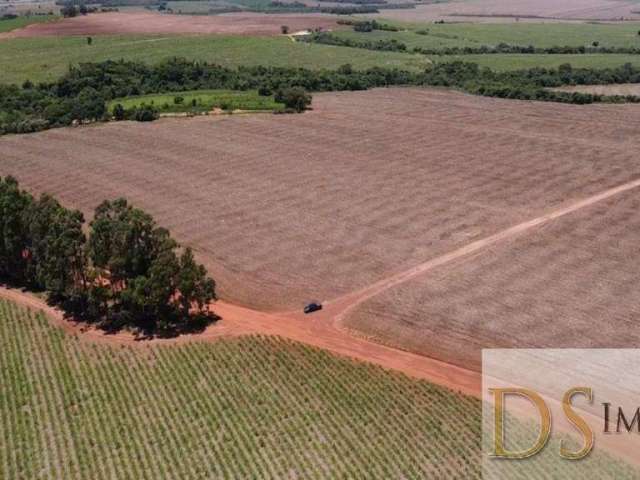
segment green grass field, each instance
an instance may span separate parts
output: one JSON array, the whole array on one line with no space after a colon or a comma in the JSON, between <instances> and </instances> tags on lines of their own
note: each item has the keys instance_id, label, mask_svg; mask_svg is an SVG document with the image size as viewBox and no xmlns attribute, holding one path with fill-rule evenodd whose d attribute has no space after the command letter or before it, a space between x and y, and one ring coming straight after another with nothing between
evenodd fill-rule
<instances>
[{"instance_id":1,"label":"green grass field","mask_svg":"<svg viewBox=\"0 0 640 480\"><path fill-rule=\"evenodd\" d=\"M188 14L201 14L221 12L232 10L246 10L271 13L291 11L292 9L273 5L271 0L224 0L220 1L212 0L207 1L197 0L179 0L167 2L167 7L177 13Z\"/></svg>"},{"instance_id":2,"label":"green grass field","mask_svg":"<svg viewBox=\"0 0 640 480\"><path fill-rule=\"evenodd\" d=\"M210 12L214 12L218 10L233 7L233 5L221 2L209 1L187 0L181 0L177 1L171 1L167 2L167 8L172 9L175 13L190 14L206 14Z\"/></svg>"},{"instance_id":3,"label":"green grass field","mask_svg":"<svg viewBox=\"0 0 640 480\"><path fill-rule=\"evenodd\" d=\"M243 110L270 111L283 110L283 104L277 103L272 96L261 96L255 91L204 90L173 93L148 95L116 99L109 103L108 108L111 111L115 105L119 103L126 109L136 107L145 104L155 106L162 113L199 112L205 112L210 111L214 108L221 108L225 110ZM181 103L174 102L177 97L183 98Z\"/></svg>"},{"instance_id":4,"label":"green grass field","mask_svg":"<svg viewBox=\"0 0 640 480\"><path fill-rule=\"evenodd\" d=\"M387 22L407 29L399 32L377 31L362 33L349 30L336 32L332 35L357 41L371 41L395 39L405 44L410 49L417 47L432 49L438 49L450 47L476 47L503 43L548 47L556 45L589 46L595 41L599 41L601 46L640 47L640 23L608 25L584 24L435 24L403 24L395 22ZM621 54L555 55L491 54L490 55L431 56L432 62L444 62L457 59L473 62L500 71L537 67L556 67L564 63L569 63L577 67L586 67L599 68L614 67L629 63L640 65L640 56ZM424 29L429 31L430 35L421 35L415 32Z\"/></svg>"},{"instance_id":5,"label":"green grass field","mask_svg":"<svg viewBox=\"0 0 640 480\"><path fill-rule=\"evenodd\" d=\"M61 17L54 15L33 15L29 16L20 16L15 19L4 20L0 20L0 33L6 32L20 28L22 28L30 24L36 23L40 23L52 21L57 19Z\"/></svg>"},{"instance_id":6,"label":"green grass field","mask_svg":"<svg viewBox=\"0 0 640 480\"><path fill-rule=\"evenodd\" d=\"M394 22L383 22L395 25L410 32L421 30L427 30L429 35L414 35L420 39L409 36L412 42L429 48L441 46L467 46L496 45L502 42L510 44L527 46L532 45L539 47L566 46L591 46L595 40L603 47L640 47L640 22L627 22L619 24L571 23L515 23L493 24L471 23L429 24L409 24ZM393 35L393 32L374 32L378 33L387 33ZM339 31L339 35L346 34ZM358 35L370 35L366 33Z\"/></svg>"},{"instance_id":7,"label":"green grass field","mask_svg":"<svg viewBox=\"0 0 640 480\"><path fill-rule=\"evenodd\" d=\"M450 39L432 35L421 35L409 30L394 32L384 31L378 30L366 33L349 30L342 30L331 33L336 37L349 39L360 42L364 42L368 41L373 42L380 40L389 40L394 39L405 44L410 48L418 47L423 48L438 49L450 47L478 46L478 45L460 40Z\"/></svg>"},{"instance_id":8,"label":"green grass field","mask_svg":"<svg viewBox=\"0 0 640 480\"><path fill-rule=\"evenodd\" d=\"M0 41L0 83L21 83L28 79L35 82L55 80L65 73L71 64L117 59L138 60L152 63L175 56L206 61L232 67L244 65L284 66L303 67L315 69L336 68L349 62L356 68L361 69L377 66L397 67L407 69L422 69L429 63L423 56L389 52L365 51L358 49L296 43L285 37L196 36L187 37L171 36L160 37L94 36L92 46L87 45L85 37L58 37L15 39Z\"/></svg>"}]
</instances>

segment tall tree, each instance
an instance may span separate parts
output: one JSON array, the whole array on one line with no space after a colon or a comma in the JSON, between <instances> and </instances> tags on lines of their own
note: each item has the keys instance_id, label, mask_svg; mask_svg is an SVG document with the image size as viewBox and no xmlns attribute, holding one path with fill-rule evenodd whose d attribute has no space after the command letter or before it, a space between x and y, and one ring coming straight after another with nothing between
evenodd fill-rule
<instances>
[{"instance_id":1,"label":"tall tree","mask_svg":"<svg viewBox=\"0 0 640 480\"><path fill-rule=\"evenodd\" d=\"M119 199L111 202L107 200L97 207L94 218L90 225L91 231L88 246L89 256L93 266L100 270L100 276L109 281L114 289L126 287L127 280L146 275L155 255L158 242L156 237L168 235L163 230L158 229L152 217L141 210L132 208L125 199Z\"/></svg>"},{"instance_id":2,"label":"tall tree","mask_svg":"<svg viewBox=\"0 0 640 480\"><path fill-rule=\"evenodd\" d=\"M44 194L25 211L25 222L28 227L27 257L29 278L31 282L47 290L55 297L63 297L73 293L84 285L84 274L86 267L86 259L85 248L86 238L82 229L84 218L81 212L69 210L60 205L53 197Z\"/></svg>"},{"instance_id":3,"label":"tall tree","mask_svg":"<svg viewBox=\"0 0 640 480\"><path fill-rule=\"evenodd\" d=\"M171 330L175 325L177 318L176 312L172 305L171 301L176 295L176 281L180 267L179 262L174 250L176 243L168 237L160 239L156 255L152 261L148 272L133 279L128 283L126 288L120 292L121 309L134 319L135 325L140 329L150 331L160 330L165 332Z\"/></svg>"},{"instance_id":4,"label":"tall tree","mask_svg":"<svg viewBox=\"0 0 640 480\"><path fill-rule=\"evenodd\" d=\"M20 282L25 280L27 233L27 229L24 216L26 211L33 202L33 198L28 194L20 190L17 180L11 176L4 179L0 178L0 276Z\"/></svg>"},{"instance_id":5,"label":"tall tree","mask_svg":"<svg viewBox=\"0 0 640 480\"><path fill-rule=\"evenodd\" d=\"M195 310L196 314L200 315L205 314L208 306L211 302L217 299L215 291L215 283L212 279L207 277L207 273L204 266L196 263L191 249L187 247L182 254L179 261L179 270L176 283L178 295L176 299L180 307L182 316L185 320L190 318L190 311Z\"/></svg>"}]
</instances>

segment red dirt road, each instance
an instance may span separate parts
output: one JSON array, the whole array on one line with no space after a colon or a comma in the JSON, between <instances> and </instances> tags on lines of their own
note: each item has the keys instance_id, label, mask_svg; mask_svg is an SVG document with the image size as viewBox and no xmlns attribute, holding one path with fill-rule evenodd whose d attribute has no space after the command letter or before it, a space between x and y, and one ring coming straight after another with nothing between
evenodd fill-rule
<instances>
[{"instance_id":1,"label":"red dirt road","mask_svg":"<svg viewBox=\"0 0 640 480\"><path fill-rule=\"evenodd\" d=\"M328 350L335 353L400 371L412 377L424 379L476 397L480 395L480 377L478 373L436 360L391 348L356 337L340 327L341 321L349 311L369 299L430 270L486 249L579 210L640 187L640 178L578 201L552 210L541 216L514 226L414 267L409 270L377 282L366 288L327 303L323 311L313 316L307 317L297 312L277 314L270 314L244 308L226 303L218 303L215 307L216 313L224 319L201 334L184 336L174 340L155 340L142 344L175 343L194 341L211 341L226 336L253 334L277 335ZM41 300L27 293L1 287L0 296L35 309L43 311L51 317L55 323L69 333L97 342L135 344L133 337L127 333L108 335L94 329L82 329L79 325L65 320L59 311L48 306Z\"/></svg>"},{"instance_id":2,"label":"red dirt road","mask_svg":"<svg viewBox=\"0 0 640 480\"><path fill-rule=\"evenodd\" d=\"M24 28L1 34L0 39L32 37L117 34L207 34L252 35L281 35L281 25L288 25L291 31L297 31L312 28L332 29L338 26L334 17L318 14L279 14L237 13L211 16L199 15L174 15L145 12L120 13L113 12L67 18L53 22L31 24Z\"/></svg>"},{"instance_id":3,"label":"red dirt road","mask_svg":"<svg viewBox=\"0 0 640 480\"><path fill-rule=\"evenodd\" d=\"M481 393L481 383L479 374L422 356L397 350L354 337L334 327L332 323L318 317L303 318L298 316L272 315L220 302L215 305L215 312L223 318L219 323L209 327L204 333L196 335L187 335L174 339L164 340L136 341L130 333L108 334L93 328L86 328L63 318L62 313L31 294L19 290L0 287L0 297L36 310L40 310L49 316L55 325L72 335L76 335L83 339L100 343L143 346L163 344L176 344L195 341L214 341L226 336L233 336L253 334L274 335L287 338L327 350L334 353L402 372L414 378L423 379L465 394L479 397Z\"/></svg>"}]
</instances>

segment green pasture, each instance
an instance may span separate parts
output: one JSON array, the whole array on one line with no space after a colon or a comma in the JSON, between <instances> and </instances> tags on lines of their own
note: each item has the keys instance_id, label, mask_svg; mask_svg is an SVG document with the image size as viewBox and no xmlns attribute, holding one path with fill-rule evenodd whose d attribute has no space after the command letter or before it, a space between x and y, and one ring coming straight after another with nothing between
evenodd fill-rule
<instances>
[{"instance_id":1,"label":"green pasture","mask_svg":"<svg viewBox=\"0 0 640 480\"><path fill-rule=\"evenodd\" d=\"M177 92L130 97L113 100L108 107L111 111L116 104L120 104L126 109L138 107L143 104L155 106L162 113L199 112L211 111L214 107L228 110L274 111L283 109L283 105L276 102L272 96L260 96L257 91L204 90Z\"/></svg>"},{"instance_id":2,"label":"green pasture","mask_svg":"<svg viewBox=\"0 0 640 480\"><path fill-rule=\"evenodd\" d=\"M359 49L297 43L284 36L271 37L217 36L94 36L92 45L88 45L85 37L59 37L11 39L0 41L0 83L21 83L27 80L37 82L55 80L65 73L71 65L83 62L97 62L109 59L124 59L155 63L171 57L181 57L215 63L230 67L246 65L258 65L282 67L302 67L314 69L334 69L349 62L354 68L363 69L378 66L417 70L425 67L429 62L424 56L391 52L366 51Z\"/></svg>"}]
</instances>

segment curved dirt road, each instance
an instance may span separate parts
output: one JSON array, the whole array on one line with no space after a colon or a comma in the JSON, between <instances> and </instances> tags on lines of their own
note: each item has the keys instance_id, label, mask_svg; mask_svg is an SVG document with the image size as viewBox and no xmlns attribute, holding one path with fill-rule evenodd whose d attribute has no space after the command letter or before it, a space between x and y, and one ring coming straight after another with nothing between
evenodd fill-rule
<instances>
[{"instance_id":1,"label":"curved dirt road","mask_svg":"<svg viewBox=\"0 0 640 480\"><path fill-rule=\"evenodd\" d=\"M65 320L61 312L48 306L41 299L19 290L0 287L0 296L37 310L41 310L51 317L54 323L69 333L94 341L109 343L123 343L132 345L175 344L193 341L213 341L222 337L252 334L276 335L328 350L334 353L373 363L389 369L397 370L413 377L427 380L479 398L481 391L481 378L478 372L463 369L434 359L388 347L367 340L351 333L341 327L342 321L350 311L375 296L440 266L513 238L551 221L640 186L640 178L587 198L552 210L541 216L519 224L382 280L366 288L327 302L324 310L310 317L297 312L288 312L277 314L269 314L222 302L215 303L215 312L224 319L200 334L183 336L176 339L143 341L138 343L130 333L109 334Z\"/></svg>"}]
</instances>

